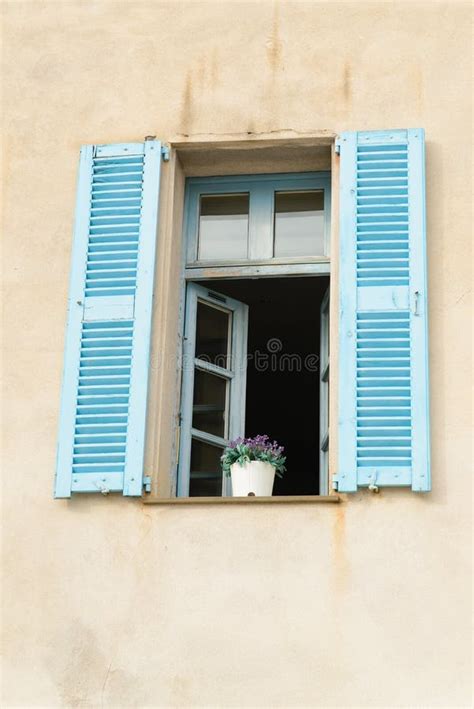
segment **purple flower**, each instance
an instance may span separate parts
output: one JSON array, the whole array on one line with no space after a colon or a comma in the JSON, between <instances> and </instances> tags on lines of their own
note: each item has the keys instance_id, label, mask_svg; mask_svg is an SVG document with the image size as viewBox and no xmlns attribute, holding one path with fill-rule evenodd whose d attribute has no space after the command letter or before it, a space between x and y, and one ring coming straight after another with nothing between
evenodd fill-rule
<instances>
[{"instance_id":1,"label":"purple flower","mask_svg":"<svg viewBox=\"0 0 474 709\"><path fill-rule=\"evenodd\" d=\"M253 437L244 438L240 437L230 442L224 451L221 457L222 465L224 473L228 476L230 475L230 469L233 463L238 462L258 461L259 460L269 463L275 467L276 475L281 477L285 471L285 463L286 459L283 455L284 447L278 445L277 441L270 441L269 436L265 434L260 434Z\"/></svg>"},{"instance_id":2,"label":"purple flower","mask_svg":"<svg viewBox=\"0 0 474 709\"><path fill-rule=\"evenodd\" d=\"M234 449L238 445L244 442L244 439L240 437L239 437L233 441L230 442L228 446L228 448Z\"/></svg>"}]
</instances>

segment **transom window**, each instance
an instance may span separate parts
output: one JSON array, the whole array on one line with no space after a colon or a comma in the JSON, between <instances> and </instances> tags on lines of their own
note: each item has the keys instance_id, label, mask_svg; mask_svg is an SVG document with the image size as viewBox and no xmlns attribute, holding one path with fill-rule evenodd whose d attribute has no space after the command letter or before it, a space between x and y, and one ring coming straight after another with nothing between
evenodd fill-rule
<instances>
[{"instance_id":1,"label":"transom window","mask_svg":"<svg viewBox=\"0 0 474 709\"><path fill-rule=\"evenodd\" d=\"M285 174L257 176L209 178L193 178L188 182L187 201L187 266L211 263L272 262L301 262L327 258L329 253L329 228L330 182L328 173L303 173L296 175Z\"/></svg>"}]
</instances>

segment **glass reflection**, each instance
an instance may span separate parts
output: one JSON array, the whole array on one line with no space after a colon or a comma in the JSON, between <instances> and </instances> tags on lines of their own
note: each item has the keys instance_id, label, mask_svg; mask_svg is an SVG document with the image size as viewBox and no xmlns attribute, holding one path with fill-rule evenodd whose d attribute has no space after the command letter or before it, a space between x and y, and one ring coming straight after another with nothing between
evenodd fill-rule
<instances>
[{"instance_id":1,"label":"glass reflection","mask_svg":"<svg viewBox=\"0 0 474 709\"><path fill-rule=\"evenodd\" d=\"M247 258L249 194L226 195L202 195L200 201L199 235L198 260L218 260L241 259Z\"/></svg>"},{"instance_id":2,"label":"glass reflection","mask_svg":"<svg viewBox=\"0 0 474 709\"><path fill-rule=\"evenodd\" d=\"M275 192L274 250L274 257L297 256L315 256L324 255L324 190L313 190L301 192Z\"/></svg>"}]
</instances>

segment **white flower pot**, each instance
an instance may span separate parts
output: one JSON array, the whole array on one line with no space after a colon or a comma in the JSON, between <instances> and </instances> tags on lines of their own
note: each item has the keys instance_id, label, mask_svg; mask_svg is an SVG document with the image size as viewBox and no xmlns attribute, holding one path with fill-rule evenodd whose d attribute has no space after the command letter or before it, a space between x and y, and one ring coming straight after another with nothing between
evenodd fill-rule
<instances>
[{"instance_id":1,"label":"white flower pot","mask_svg":"<svg viewBox=\"0 0 474 709\"><path fill-rule=\"evenodd\" d=\"M275 477L275 470L274 466L267 462L259 461L250 461L242 465L235 463L231 465L232 492L232 496L236 497L240 497L252 495L259 496L271 496Z\"/></svg>"}]
</instances>

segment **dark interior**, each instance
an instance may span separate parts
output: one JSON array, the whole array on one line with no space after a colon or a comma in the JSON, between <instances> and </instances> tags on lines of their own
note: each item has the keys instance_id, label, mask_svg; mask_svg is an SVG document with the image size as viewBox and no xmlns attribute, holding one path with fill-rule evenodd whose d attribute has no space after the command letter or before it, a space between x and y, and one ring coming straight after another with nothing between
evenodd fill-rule
<instances>
[{"instance_id":1,"label":"dark interior","mask_svg":"<svg viewBox=\"0 0 474 709\"><path fill-rule=\"evenodd\" d=\"M200 283L209 289L232 297L249 305L248 354L246 408L246 436L267 434L284 446L287 457L287 471L283 479L275 478L274 495L300 495L319 494L319 368L320 304L329 284L329 277L299 277L295 278L266 278L205 281Z\"/></svg>"}]
</instances>

